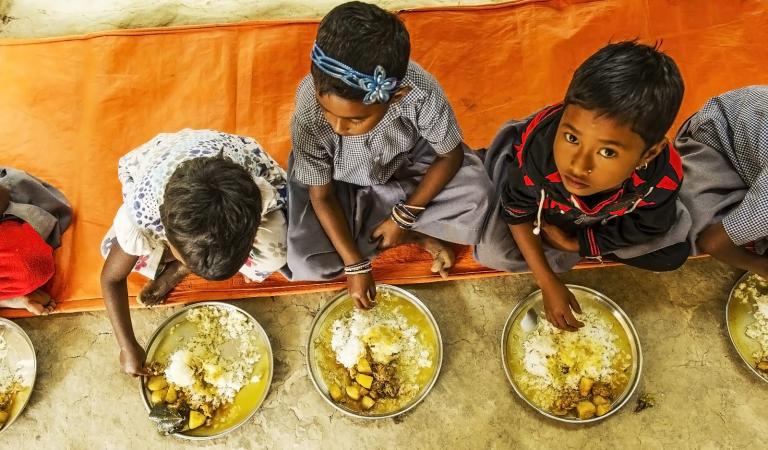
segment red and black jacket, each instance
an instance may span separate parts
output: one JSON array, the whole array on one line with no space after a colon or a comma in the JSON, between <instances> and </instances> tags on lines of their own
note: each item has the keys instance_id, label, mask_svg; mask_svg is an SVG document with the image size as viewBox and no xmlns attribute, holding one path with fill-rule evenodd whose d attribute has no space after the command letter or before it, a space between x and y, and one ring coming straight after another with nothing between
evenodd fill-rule
<instances>
[{"instance_id":1,"label":"red and black jacket","mask_svg":"<svg viewBox=\"0 0 768 450\"><path fill-rule=\"evenodd\" d=\"M647 168L636 170L620 189L613 192L596 194L587 198L580 198L568 192L562 182L553 158L553 144L563 109L561 104L546 108L525 122L505 127L493 144L512 145L514 150L510 163L506 165L506 177L502 189L502 215L507 223L514 224L536 221L539 213L542 220L559 227L568 233L578 236L581 257L597 257L627 247L644 243L669 231L676 221L676 200L683 177L681 158L676 150L670 145L648 164Z\"/></svg>"}]
</instances>

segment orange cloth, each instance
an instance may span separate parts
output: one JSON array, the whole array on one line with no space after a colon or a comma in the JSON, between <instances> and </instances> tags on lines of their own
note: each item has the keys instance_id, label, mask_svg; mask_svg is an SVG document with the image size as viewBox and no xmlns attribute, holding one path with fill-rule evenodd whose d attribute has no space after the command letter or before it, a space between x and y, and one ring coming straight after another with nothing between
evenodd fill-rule
<instances>
[{"instance_id":1,"label":"orange cloth","mask_svg":"<svg viewBox=\"0 0 768 450\"><path fill-rule=\"evenodd\" d=\"M63 311L103 308L98 278L102 262L98 245L121 201L116 166L118 157L160 132L171 132L186 127L216 129L255 137L282 164L286 163L290 147L288 130L296 86L309 69L309 54L317 26L317 21L272 22L121 31L57 39L0 41L0 164L13 165L53 183L72 201L76 216L75 225L65 233L62 248L56 252L57 269L52 292ZM663 50L676 59L686 80L686 96L676 127L709 97L739 86L766 82L764 61L768 60L768 14L764 1L694 2L660 0L525 0L504 5L408 11L401 13L413 40L413 58L442 82L471 147L487 146L500 125L511 117L521 117L561 99L576 65L609 41L636 37L648 43L663 40ZM287 283L277 276L260 285L247 285L239 278L214 284L191 278L176 290L171 300L183 301L281 294L339 287L340 283ZM415 283L433 280L424 254L407 247L386 253L376 262L378 280ZM487 275L493 273L476 265L464 250L457 264L456 277ZM145 280L131 277L129 289L134 296ZM24 313L3 311L5 316Z\"/></svg>"}]
</instances>

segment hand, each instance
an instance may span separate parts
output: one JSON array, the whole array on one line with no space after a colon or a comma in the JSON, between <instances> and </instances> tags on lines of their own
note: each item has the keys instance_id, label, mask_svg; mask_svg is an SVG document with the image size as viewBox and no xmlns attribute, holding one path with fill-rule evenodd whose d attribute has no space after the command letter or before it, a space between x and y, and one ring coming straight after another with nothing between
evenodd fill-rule
<instances>
[{"instance_id":1,"label":"hand","mask_svg":"<svg viewBox=\"0 0 768 450\"><path fill-rule=\"evenodd\" d=\"M138 343L134 343L131 347L121 349L120 356L120 363L124 372L133 376L149 376L150 374L144 364L146 356L144 349Z\"/></svg>"},{"instance_id":2,"label":"hand","mask_svg":"<svg viewBox=\"0 0 768 450\"><path fill-rule=\"evenodd\" d=\"M357 307L365 309L369 309L375 306L376 288L375 281L371 273L367 273L347 276L347 283L349 295L355 300Z\"/></svg>"},{"instance_id":3,"label":"hand","mask_svg":"<svg viewBox=\"0 0 768 450\"><path fill-rule=\"evenodd\" d=\"M578 238L565 233L562 229L555 225L550 224L542 220L541 229L543 233L543 237L547 243L556 249L569 252L579 252L579 245Z\"/></svg>"},{"instance_id":4,"label":"hand","mask_svg":"<svg viewBox=\"0 0 768 450\"><path fill-rule=\"evenodd\" d=\"M550 286L542 287L544 307L547 320L557 328L568 331L575 331L584 325L584 324L576 319L571 310L571 308L578 313L581 313L581 308L572 292L561 282L558 281Z\"/></svg>"},{"instance_id":5,"label":"hand","mask_svg":"<svg viewBox=\"0 0 768 450\"><path fill-rule=\"evenodd\" d=\"M378 225L371 235L371 242L378 240L380 241L378 245L379 250L383 250L397 246L403 243L406 233L406 231L399 226L392 220L388 218Z\"/></svg>"}]
</instances>

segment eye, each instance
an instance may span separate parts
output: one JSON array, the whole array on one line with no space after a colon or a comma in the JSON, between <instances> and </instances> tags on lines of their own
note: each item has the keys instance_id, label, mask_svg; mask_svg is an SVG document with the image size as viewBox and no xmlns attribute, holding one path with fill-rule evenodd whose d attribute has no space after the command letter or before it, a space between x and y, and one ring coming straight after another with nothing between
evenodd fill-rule
<instances>
[{"instance_id":1,"label":"eye","mask_svg":"<svg viewBox=\"0 0 768 450\"><path fill-rule=\"evenodd\" d=\"M606 158L613 158L617 156L617 152L614 150L610 148L603 148L599 150L598 154Z\"/></svg>"},{"instance_id":2,"label":"eye","mask_svg":"<svg viewBox=\"0 0 768 450\"><path fill-rule=\"evenodd\" d=\"M578 142L578 138L574 135L570 133L566 132L565 131L564 136L565 140L570 143L573 144L579 143Z\"/></svg>"}]
</instances>

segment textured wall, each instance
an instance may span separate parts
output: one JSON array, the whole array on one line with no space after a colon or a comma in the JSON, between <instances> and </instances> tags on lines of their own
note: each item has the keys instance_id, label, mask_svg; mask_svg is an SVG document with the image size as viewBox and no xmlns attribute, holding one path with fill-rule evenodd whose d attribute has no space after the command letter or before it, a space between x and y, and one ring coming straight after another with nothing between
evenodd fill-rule
<instances>
[{"instance_id":1,"label":"textured wall","mask_svg":"<svg viewBox=\"0 0 768 450\"><path fill-rule=\"evenodd\" d=\"M334 6L347 0L128 0L0 0L0 37L22 38L47 37L78 34L104 30L154 27L208 23L225 23L258 19L297 18L313 18L321 16ZM416 7L499 3L503 0L369 0L385 8L392 10Z\"/></svg>"}]
</instances>

